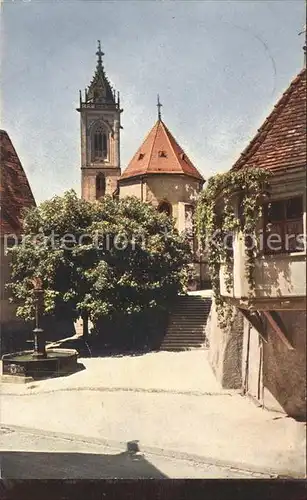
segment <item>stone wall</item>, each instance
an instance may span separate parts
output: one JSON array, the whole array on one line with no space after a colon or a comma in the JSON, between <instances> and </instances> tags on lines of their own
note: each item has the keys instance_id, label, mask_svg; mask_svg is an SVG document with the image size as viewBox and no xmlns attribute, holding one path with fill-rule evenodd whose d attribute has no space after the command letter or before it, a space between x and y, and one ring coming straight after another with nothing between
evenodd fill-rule
<instances>
[{"instance_id":1,"label":"stone wall","mask_svg":"<svg viewBox=\"0 0 307 500\"><path fill-rule=\"evenodd\" d=\"M180 219L179 206L186 203L194 205L199 192L199 182L198 180L181 175L170 175L165 174L161 175L147 175L142 184L139 178L131 179L122 179L120 182L120 198L127 196L136 196L140 199L157 207L161 201L168 201L172 206L172 215L178 224Z\"/></svg>"},{"instance_id":2,"label":"stone wall","mask_svg":"<svg viewBox=\"0 0 307 500\"><path fill-rule=\"evenodd\" d=\"M267 329L268 335L268 343L264 344L263 369L263 384L265 389L264 394L264 406L277 409L281 406L286 413L292 417L306 419L306 316L306 312L302 311L279 311L280 316L285 328L288 339L294 347L294 350L289 350L269 324ZM273 404L275 400L278 404Z\"/></svg>"},{"instance_id":3,"label":"stone wall","mask_svg":"<svg viewBox=\"0 0 307 500\"><path fill-rule=\"evenodd\" d=\"M197 198L199 191L199 182L195 179L184 176L170 175L165 174L161 175L151 176L146 179L146 201L151 203L155 206L158 206L161 201L166 200L172 205L172 215L177 221L179 217L178 206L180 202L194 204Z\"/></svg>"},{"instance_id":4,"label":"stone wall","mask_svg":"<svg viewBox=\"0 0 307 500\"><path fill-rule=\"evenodd\" d=\"M237 389L242 387L242 356L243 334L243 317L237 309L233 307L233 320L229 327L225 330L220 327L218 322L216 308L214 299L213 298L211 309L206 328L206 334L209 344L209 361L216 376L223 388L228 388Z\"/></svg>"},{"instance_id":5,"label":"stone wall","mask_svg":"<svg viewBox=\"0 0 307 500\"><path fill-rule=\"evenodd\" d=\"M120 169L114 168L107 169L97 168L98 169L86 167L82 169L82 177L81 190L82 198L91 201L96 201L96 176L100 173L104 174L106 183L105 192L106 195L112 195L117 187L117 182L119 178L120 174Z\"/></svg>"},{"instance_id":6,"label":"stone wall","mask_svg":"<svg viewBox=\"0 0 307 500\"><path fill-rule=\"evenodd\" d=\"M284 326L287 338L295 349L290 350L281 339L269 323L265 321L267 342L261 340L257 331L244 319L244 335L242 368L245 391L257 400L268 409L285 413L294 418L306 420L306 312L300 311L278 311L280 317Z\"/></svg>"},{"instance_id":7,"label":"stone wall","mask_svg":"<svg viewBox=\"0 0 307 500\"><path fill-rule=\"evenodd\" d=\"M263 356L263 351L262 340L257 331L252 326L248 320L244 317L243 326L244 333L243 336L242 365L242 379L244 392L259 400L262 398L262 378Z\"/></svg>"},{"instance_id":8,"label":"stone wall","mask_svg":"<svg viewBox=\"0 0 307 500\"><path fill-rule=\"evenodd\" d=\"M17 321L16 318L16 307L9 302L9 291L4 287L9 280L10 274L10 257L7 255L5 255L4 246L4 242L1 238L0 261L1 266L0 269L0 322L1 334L4 327L7 326L7 328L12 329Z\"/></svg>"},{"instance_id":9,"label":"stone wall","mask_svg":"<svg viewBox=\"0 0 307 500\"><path fill-rule=\"evenodd\" d=\"M146 186L144 182L142 183L140 179L135 179L131 178L133 179L129 179L121 181L120 182L120 187L119 196L120 198L124 198L128 196L134 196L141 200L144 199ZM143 195L142 193L143 190Z\"/></svg>"},{"instance_id":10,"label":"stone wall","mask_svg":"<svg viewBox=\"0 0 307 500\"><path fill-rule=\"evenodd\" d=\"M1 262L0 275L0 351L0 355L14 351L18 348L20 341L24 347L29 336L28 333L28 325L22 320L16 317L16 306L9 301L9 291L4 287L9 280L10 272L10 257L4 254L3 241L2 239L1 244L0 264Z\"/></svg>"}]
</instances>

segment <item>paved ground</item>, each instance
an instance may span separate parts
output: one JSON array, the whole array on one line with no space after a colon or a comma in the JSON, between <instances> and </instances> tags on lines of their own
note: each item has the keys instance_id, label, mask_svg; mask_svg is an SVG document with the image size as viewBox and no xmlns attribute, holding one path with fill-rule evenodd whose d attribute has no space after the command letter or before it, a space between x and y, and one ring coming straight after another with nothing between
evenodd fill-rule
<instances>
[{"instance_id":1,"label":"paved ground","mask_svg":"<svg viewBox=\"0 0 307 500\"><path fill-rule=\"evenodd\" d=\"M241 470L293 477L305 477L305 425L279 414L263 410L234 391L223 391L217 383L207 362L206 351L198 350L181 353L155 353L142 356L79 360L85 365L86 369L69 377L43 381L25 385L2 384L1 407L1 423L6 426L14 425L56 433L74 435L73 440L97 439L124 452L127 442L138 441L146 460L168 477L208 477L208 471L204 465L200 469L191 463L213 464L209 477L238 477L229 472L229 466ZM32 438L27 438L23 448L14 448L20 451L32 451L30 444ZM176 462L179 458L189 464L179 466ZM129 475L128 459L122 456ZM159 456L162 464L154 462L153 457ZM224 473L224 467L228 467L226 476L219 475ZM1 446L3 451L7 445L6 440ZM92 453L86 444L84 451ZM24 454L19 460L27 460ZM170 456L176 457L172 463Z\"/></svg>"},{"instance_id":2,"label":"paved ground","mask_svg":"<svg viewBox=\"0 0 307 500\"><path fill-rule=\"evenodd\" d=\"M196 350L177 353L165 352L150 353L142 355L79 359L80 366L84 365L86 369L70 376L56 379L48 379L24 386L17 384L3 385L1 390L7 393L34 394L49 391L82 388L98 388L108 390L120 389L138 391L194 392L219 394L230 391L222 391L220 385L216 380L207 362L206 351L202 350Z\"/></svg>"},{"instance_id":3,"label":"paved ground","mask_svg":"<svg viewBox=\"0 0 307 500\"><path fill-rule=\"evenodd\" d=\"M1 427L0 447L1 467L2 478L11 479L15 478L22 479L90 479L113 478L129 479L144 478L267 478L271 476L251 473L203 463L199 460L175 456L167 456L158 453L135 451L135 443L131 443L108 446L103 442L96 440L80 440L76 436L62 435L26 429L7 427Z\"/></svg>"}]
</instances>

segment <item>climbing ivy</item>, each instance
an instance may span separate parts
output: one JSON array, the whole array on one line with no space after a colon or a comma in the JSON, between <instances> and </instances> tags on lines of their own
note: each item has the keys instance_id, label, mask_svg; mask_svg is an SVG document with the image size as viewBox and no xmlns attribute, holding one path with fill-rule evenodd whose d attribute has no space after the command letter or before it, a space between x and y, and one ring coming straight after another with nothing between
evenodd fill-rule
<instances>
[{"instance_id":1,"label":"climbing ivy","mask_svg":"<svg viewBox=\"0 0 307 500\"><path fill-rule=\"evenodd\" d=\"M254 168L252 169L231 170L225 173L215 175L208 180L206 187L199 197L196 213L196 224L198 236L202 247L207 255L212 288L215 300L220 326L224 328L229 324L232 314L232 309L225 301L220 289L220 268L222 263L224 267L224 277L226 289L230 293L233 283L233 269L232 238L235 232L240 231L246 243L245 248L246 257L245 264L245 272L251 294L255 286L254 273L256 250L255 245L250 243L256 241L256 228L262 213L262 206L261 201L267 192L269 173L262 169Z\"/></svg>"}]
</instances>

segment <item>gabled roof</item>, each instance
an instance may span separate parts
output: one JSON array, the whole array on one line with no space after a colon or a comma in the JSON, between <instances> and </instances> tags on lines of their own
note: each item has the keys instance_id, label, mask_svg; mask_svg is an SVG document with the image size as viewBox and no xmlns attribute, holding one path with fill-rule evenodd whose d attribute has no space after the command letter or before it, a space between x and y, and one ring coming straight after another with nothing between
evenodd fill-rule
<instances>
[{"instance_id":1,"label":"gabled roof","mask_svg":"<svg viewBox=\"0 0 307 500\"><path fill-rule=\"evenodd\" d=\"M273 171L285 168L303 167L306 166L306 68L304 68L292 82L258 131L256 135L241 155L232 168L235 169L255 167L269 169Z\"/></svg>"},{"instance_id":2,"label":"gabled roof","mask_svg":"<svg viewBox=\"0 0 307 500\"><path fill-rule=\"evenodd\" d=\"M195 167L184 152L161 119L158 120L136 153L123 173L120 179L126 179L149 174L183 174L204 181L202 176Z\"/></svg>"},{"instance_id":3,"label":"gabled roof","mask_svg":"<svg viewBox=\"0 0 307 500\"><path fill-rule=\"evenodd\" d=\"M12 233L18 235L21 229L21 213L23 208L27 208L35 205L35 201L29 184L27 178L20 161L8 134L2 130L0 132L1 165L0 188L0 205L1 209L0 216L0 230L1 234L8 234Z\"/></svg>"}]
</instances>

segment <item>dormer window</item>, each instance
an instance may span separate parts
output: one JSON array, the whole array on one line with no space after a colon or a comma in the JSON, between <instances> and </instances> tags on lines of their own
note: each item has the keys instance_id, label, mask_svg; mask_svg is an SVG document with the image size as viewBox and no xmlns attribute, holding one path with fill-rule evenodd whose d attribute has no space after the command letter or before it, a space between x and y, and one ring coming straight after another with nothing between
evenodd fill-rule
<instances>
[{"instance_id":1,"label":"dormer window","mask_svg":"<svg viewBox=\"0 0 307 500\"><path fill-rule=\"evenodd\" d=\"M100 125L94 129L92 136L92 160L93 162L98 161L102 161L108 158L108 136L107 132L104 127Z\"/></svg>"},{"instance_id":2,"label":"dormer window","mask_svg":"<svg viewBox=\"0 0 307 500\"><path fill-rule=\"evenodd\" d=\"M161 157L166 158L167 156L167 155L166 151L162 150L161 149L158 153L158 156Z\"/></svg>"}]
</instances>

